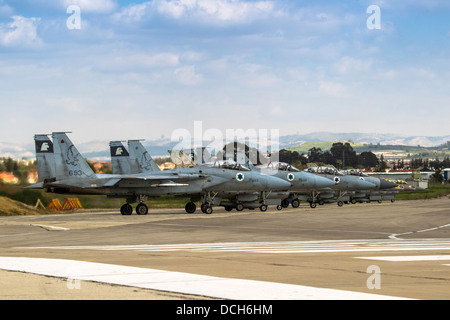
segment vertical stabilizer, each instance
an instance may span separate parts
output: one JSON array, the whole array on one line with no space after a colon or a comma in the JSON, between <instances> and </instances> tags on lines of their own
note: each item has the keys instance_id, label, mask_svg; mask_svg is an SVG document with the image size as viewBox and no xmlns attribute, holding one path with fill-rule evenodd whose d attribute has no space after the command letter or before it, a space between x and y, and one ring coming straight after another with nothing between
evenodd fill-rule
<instances>
[{"instance_id":1,"label":"vertical stabilizer","mask_svg":"<svg viewBox=\"0 0 450 320\"><path fill-rule=\"evenodd\" d=\"M57 132L52 134L54 145L55 162L55 166L56 176L57 180L71 178L84 178L89 177L95 175L95 174L88 164L68 137L66 133Z\"/></svg>"},{"instance_id":2,"label":"vertical stabilizer","mask_svg":"<svg viewBox=\"0 0 450 320\"><path fill-rule=\"evenodd\" d=\"M54 149L53 142L49 139L48 135L42 134L44 135L35 135L34 138L35 142L36 158L38 177L38 182L46 182L54 180L56 178L55 169Z\"/></svg>"},{"instance_id":3,"label":"vertical stabilizer","mask_svg":"<svg viewBox=\"0 0 450 320\"><path fill-rule=\"evenodd\" d=\"M130 155L131 173L135 173L156 172L161 171L151 156L139 140L128 140L128 144Z\"/></svg>"},{"instance_id":4,"label":"vertical stabilizer","mask_svg":"<svg viewBox=\"0 0 450 320\"><path fill-rule=\"evenodd\" d=\"M110 141L110 146L112 169L113 174L131 174L130 160L130 156L128 152L121 141Z\"/></svg>"}]
</instances>

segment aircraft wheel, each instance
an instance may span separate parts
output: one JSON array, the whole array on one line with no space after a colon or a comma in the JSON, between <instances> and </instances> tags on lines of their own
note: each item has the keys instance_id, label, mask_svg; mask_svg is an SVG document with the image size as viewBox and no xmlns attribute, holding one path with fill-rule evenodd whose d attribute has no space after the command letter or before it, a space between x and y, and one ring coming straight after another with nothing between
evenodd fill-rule
<instances>
[{"instance_id":1,"label":"aircraft wheel","mask_svg":"<svg viewBox=\"0 0 450 320\"><path fill-rule=\"evenodd\" d=\"M196 209L196 207L195 203L191 202L187 203L185 207L185 211L189 214L195 213Z\"/></svg>"},{"instance_id":2,"label":"aircraft wheel","mask_svg":"<svg viewBox=\"0 0 450 320\"><path fill-rule=\"evenodd\" d=\"M315 207L316 209L317 204L314 202L310 202L310 207L314 209Z\"/></svg>"},{"instance_id":3,"label":"aircraft wheel","mask_svg":"<svg viewBox=\"0 0 450 320\"><path fill-rule=\"evenodd\" d=\"M379 201L377 202L381 204L382 202L382 200L377 200Z\"/></svg>"},{"instance_id":4,"label":"aircraft wheel","mask_svg":"<svg viewBox=\"0 0 450 320\"><path fill-rule=\"evenodd\" d=\"M294 199L291 204L293 208L298 208L300 205L300 201L298 199Z\"/></svg>"},{"instance_id":5,"label":"aircraft wheel","mask_svg":"<svg viewBox=\"0 0 450 320\"><path fill-rule=\"evenodd\" d=\"M212 206L208 205L206 205L204 209L204 213L207 214L212 214L213 211Z\"/></svg>"},{"instance_id":6,"label":"aircraft wheel","mask_svg":"<svg viewBox=\"0 0 450 320\"><path fill-rule=\"evenodd\" d=\"M262 204L260 207L260 211L262 212L266 212L268 208L269 207L265 204Z\"/></svg>"},{"instance_id":7,"label":"aircraft wheel","mask_svg":"<svg viewBox=\"0 0 450 320\"><path fill-rule=\"evenodd\" d=\"M391 203L394 203L395 201L395 199L391 199Z\"/></svg>"},{"instance_id":8,"label":"aircraft wheel","mask_svg":"<svg viewBox=\"0 0 450 320\"><path fill-rule=\"evenodd\" d=\"M324 200L320 199L322 200L319 200L318 204L319 202L319 206L320 204L321 206L325 204Z\"/></svg>"},{"instance_id":9,"label":"aircraft wheel","mask_svg":"<svg viewBox=\"0 0 450 320\"><path fill-rule=\"evenodd\" d=\"M351 203L354 204L356 204L357 200L356 202L356 199L351 199Z\"/></svg>"},{"instance_id":10,"label":"aircraft wheel","mask_svg":"<svg viewBox=\"0 0 450 320\"><path fill-rule=\"evenodd\" d=\"M282 199L281 205L283 208L287 208L289 205L289 201L288 199L284 199L283 201Z\"/></svg>"},{"instance_id":11,"label":"aircraft wheel","mask_svg":"<svg viewBox=\"0 0 450 320\"><path fill-rule=\"evenodd\" d=\"M339 207L342 207L344 203L342 202L344 201L338 201L337 204Z\"/></svg>"},{"instance_id":12,"label":"aircraft wheel","mask_svg":"<svg viewBox=\"0 0 450 320\"><path fill-rule=\"evenodd\" d=\"M232 211L233 208L229 206L225 206L225 210L229 212Z\"/></svg>"},{"instance_id":13,"label":"aircraft wheel","mask_svg":"<svg viewBox=\"0 0 450 320\"><path fill-rule=\"evenodd\" d=\"M243 211L244 207L241 203L238 203L236 206L236 210L239 211Z\"/></svg>"},{"instance_id":14,"label":"aircraft wheel","mask_svg":"<svg viewBox=\"0 0 450 320\"><path fill-rule=\"evenodd\" d=\"M127 203L128 204L124 204L121 208L120 211L122 215L131 215L133 210L132 206Z\"/></svg>"},{"instance_id":15,"label":"aircraft wheel","mask_svg":"<svg viewBox=\"0 0 450 320\"><path fill-rule=\"evenodd\" d=\"M277 205L277 210L279 210L279 211L283 209L281 205Z\"/></svg>"},{"instance_id":16,"label":"aircraft wheel","mask_svg":"<svg viewBox=\"0 0 450 320\"><path fill-rule=\"evenodd\" d=\"M136 213L139 215L147 215L148 213L148 208L145 204L141 203L136 207Z\"/></svg>"}]
</instances>

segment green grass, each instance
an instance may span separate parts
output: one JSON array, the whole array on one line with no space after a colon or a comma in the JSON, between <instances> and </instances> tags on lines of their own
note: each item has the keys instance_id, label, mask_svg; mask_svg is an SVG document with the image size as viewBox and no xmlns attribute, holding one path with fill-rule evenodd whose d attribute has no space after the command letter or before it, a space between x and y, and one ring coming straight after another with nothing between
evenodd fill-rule
<instances>
[{"instance_id":1,"label":"green grass","mask_svg":"<svg viewBox=\"0 0 450 320\"><path fill-rule=\"evenodd\" d=\"M300 153L308 153L310 149L314 147L319 148L323 151L330 150L333 145L336 141L334 142L307 142L300 145L294 146L287 148L287 150L292 151L296 151ZM351 145L355 150L355 148L364 146L363 144L353 143L351 143Z\"/></svg>"},{"instance_id":2,"label":"green grass","mask_svg":"<svg viewBox=\"0 0 450 320\"><path fill-rule=\"evenodd\" d=\"M66 195L47 193L42 190L35 190L25 189L19 186L3 184L0 184L0 195L26 204L34 207L39 198L46 208L53 199L58 199L62 206L66 198L78 198L84 209L115 209L119 210L121 206L125 203L125 199L106 198L106 196L84 195ZM164 196L162 197L149 199L146 203L149 208L183 208L190 200L187 198L181 198L170 196Z\"/></svg>"},{"instance_id":3,"label":"green grass","mask_svg":"<svg viewBox=\"0 0 450 320\"><path fill-rule=\"evenodd\" d=\"M427 190L405 191L400 192L395 198L398 200L411 200L428 199L432 199L446 196L450 196L450 184L447 184L441 185L440 184L434 185L430 185Z\"/></svg>"}]
</instances>

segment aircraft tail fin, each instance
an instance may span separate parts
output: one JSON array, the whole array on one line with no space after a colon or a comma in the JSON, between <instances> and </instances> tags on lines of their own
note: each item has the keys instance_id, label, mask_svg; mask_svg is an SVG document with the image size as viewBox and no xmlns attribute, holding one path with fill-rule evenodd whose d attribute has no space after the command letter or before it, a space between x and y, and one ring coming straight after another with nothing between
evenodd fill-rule
<instances>
[{"instance_id":1,"label":"aircraft tail fin","mask_svg":"<svg viewBox=\"0 0 450 320\"><path fill-rule=\"evenodd\" d=\"M131 173L135 173L156 172L161 171L160 169L151 156L139 140L128 140L128 144L130 155L130 159Z\"/></svg>"},{"instance_id":2,"label":"aircraft tail fin","mask_svg":"<svg viewBox=\"0 0 450 320\"><path fill-rule=\"evenodd\" d=\"M54 180L56 177L55 171L55 167L54 148L53 143L50 139L47 134L38 134L34 136L35 144L36 158L38 177L38 182L45 182Z\"/></svg>"},{"instance_id":3,"label":"aircraft tail fin","mask_svg":"<svg viewBox=\"0 0 450 320\"><path fill-rule=\"evenodd\" d=\"M110 146L112 169L113 174L131 174L130 158L130 154L123 145L121 141L110 141Z\"/></svg>"},{"instance_id":4,"label":"aircraft tail fin","mask_svg":"<svg viewBox=\"0 0 450 320\"><path fill-rule=\"evenodd\" d=\"M86 161L79 152L75 146L71 141L65 132L55 132L52 134L54 145L55 162L55 166L56 176L57 180L71 178L84 178L89 177L95 175L94 171L91 168Z\"/></svg>"}]
</instances>

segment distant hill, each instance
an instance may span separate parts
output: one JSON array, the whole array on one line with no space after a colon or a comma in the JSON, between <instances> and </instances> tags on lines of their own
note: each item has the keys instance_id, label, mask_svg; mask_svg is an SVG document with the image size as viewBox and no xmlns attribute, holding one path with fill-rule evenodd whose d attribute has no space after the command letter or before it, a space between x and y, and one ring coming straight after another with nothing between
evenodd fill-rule
<instances>
[{"instance_id":1,"label":"distant hill","mask_svg":"<svg viewBox=\"0 0 450 320\"><path fill-rule=\"evenodd\" d=\"M332 143L337 141L346 142L351 141L354 148L358 152L366 151L370 150L374 152L381 147L391 148L393 146L402 150L404 146L409 146L412 148L418 148L423 151L413 151L418 153L429 152L429 149L422 149L437 147L444 144L450 140L450 135L444 136L410 136L394 134L364 133L344 133L317 132L306 134L297 134L280 136L280 149L286 149L297 150L305 153L314 146L319 147L323 150L327 150L331 147ZM110 158L109 149L109 141L101 141L96 140L83 143L77 144L77 148L86 158L98 160L107 160ZM19 159L23 157L31 159L35 157L34 145L32 141L26 144L22 145L13 144L0 141L0 157L6 157L10 156L15 159ZM159 139L143 141L144 145L152 156L168 156L168 151L178 144L178 142L173 142L169 139Z\"/></svg>"},{"instance_id":2,"label":"distant hill","mask_svg":"<svg viewBox=\"0 0 450 320\"><path fill-rule=\"evenodd\" d=\"M280 144L286 148L303 144L307 142L326 142L335 141L348 142L350 141L356 144L391 145L416 146L429 147L434 147L442 145L449 141L450 141L450 135L442 136L411 136L392 134L366 133L342 133L320 132L314 132L316 133L304 134L288 135L280 137Z\"/></svg>"},{"instance_id":3,"label":"distant hill","mask_svg":"<svg viewBox=\"0 0 450 320\"><path fill-rule=\"evenodd\" d=\"M285 149L292 151L296 151L300 153L308 153L310 149L314 148L319 148L324 151L331 149L331 148L333 144L334 143L338 141L330 141L326 142L306 142L302 144L296 146L292 146ZM353 149L360 148L364 148L365 144L354 143L350 143L353 148Z\"/></svg>"},{"instance_id":4,"label":"distant hill","mask_svg":"<svg viewBox=\"0 0 450 320\"><path fill-rule=\"evenodd\" d=\"M431 147L418 146L400 145L365 144L359 143L350 143L353 148L357 153L361 153L365 151L370 151L377 154L383 153L384 154L388 154L395 157L401 157L403 158L407 156L416 157L431 157L440 156L438 157L450 156L450 144L444 144L439 146ZM331 149L334 142L307 142L299 145L288 147L288 150L306 154L314 147L322 149L324 151Z\"/></svg>"}]
</instances>

